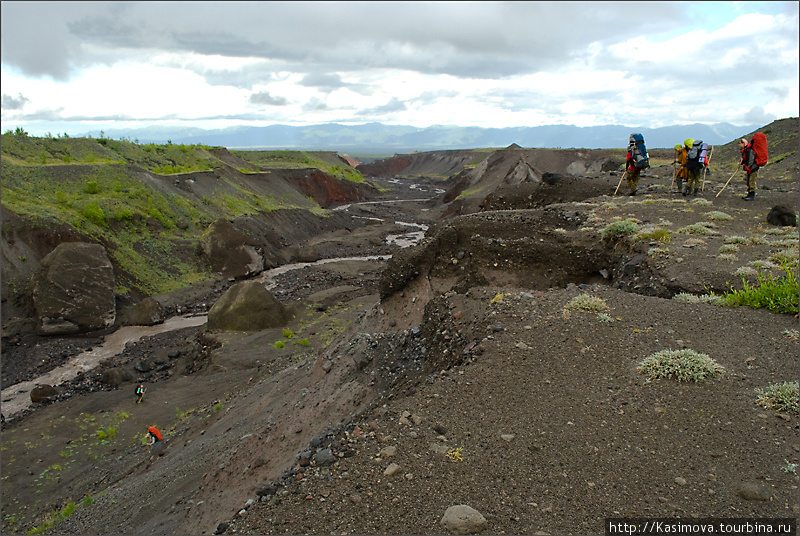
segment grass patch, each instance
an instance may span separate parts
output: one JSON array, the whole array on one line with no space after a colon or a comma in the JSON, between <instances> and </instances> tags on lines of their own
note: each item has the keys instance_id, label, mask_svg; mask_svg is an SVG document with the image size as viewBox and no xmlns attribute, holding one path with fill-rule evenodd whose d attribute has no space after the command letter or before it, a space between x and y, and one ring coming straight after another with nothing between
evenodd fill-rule
<instances>
[{"instance_id":1,"label":"grass patch","mask_svg":"<svg viewBox=\"0 0 800 536\"><path fill-rule=\"evenodd\" d=\"M791 413L797 415L800 396L799 381L787 382L771 384L766 388L755 388L756 396L756 403L761 406L781 412Z\"/></svg>"},{"instance_id":2,"label":"grass patch","mask_svg":"<svg viewBox=\"0 0 800 536\"><path fill-rule=\"evenodd\" d=\"M798 282L796 272L786 264L783 268L785 275L781 277L777 277L759 272L757 285L752 285L742 278L743 290L733 290L723 295L727 305L732 307L747 306L754 308L766 308L777 313L798 313Z\"/></svg>"},{"instance_id":3,"label":"grass patch","mask_svg":"<svg viewBox=\"0 0 800 536\"><path fill-rule=\"evenodd\" d=\"M679 234L684 234L696 236L705 236L718 235L719 233L711 228L715 225L710 222L702 222L686 226L681 228L676 231Z\"/></svg>"},{"instance_id":4,"label":"grass patch","mask_svg":"<svg viewBox=\"0 0 800 536\"><path fill-rule=\"evenodd\" d=\"M648 376L646 381L663 378L674 379L684 381L700 382L711 376L723 373L725 369L709 356L690 349L675 350L667 349L648 356L638 364L637 371Z\"/></svg>"},{"instance_id":5,"label":"grass patch","mask_svg":"<svg viewBox=\"0 0 800 536\"><path fill-rule=\"evenodd\" d=\"M734 244L743 245L748 243L748 239L745 237L733 235L724 238L725 244Z\"/></svg>"},{"instance_id":6,"label":"grass patch","mask_svg":"<svg viewBox=\"0 0 800 536\"><path fill-rule=\"evenodd\" d=\"M609 308L605 301L598 297L587 294L578 295L565 305L566 309L577 311L592 312L598 313L607 311Z\"/></svg>"},{"instance_id":7,"label":"grass patch","mask_svg":"<svg viewBox=\"0 0 800 536\"><path fill-rule=\"evenodd\" d=\"M601 239L609 241L636 234L640 231L640 227L637 221L632 219L625 219L610 223L601 230Z\"/></svg>"},{"instance_id":8,"label":"grass patch","mask_svg":"<svg viewBox=\"0 0 800 536\"><path fill-rule=\"evenodd\" d=\"M721 306L721 305L725 305L725 301L722 297L713 294L695 295L681 292L673 297L672 300L693 304L709 304Z\"/></svg>"},{"instance_id":9,"label":"grass patch","mask_svg":"<svg viewBox=\"0 0 800 536\"><path fill-rule=\"evenodd\" d=\"M665 229L658 228L656 229L652 229L642 230L635 235L636 239L646 240L650 241L659 242L664 244L668 244L671 239L671 233Z\"/></svg>"},{"instance_id":10,"label":"grass patch","mask_svg":"<svg viewBox=\"0 0 800 536\"><path fill-rule=\"evenodd\" d=\"M726 213L719 211L711 211L704 216L711 221L729 221L733 219L733 217Z\"/></svg>"}]
</instances>

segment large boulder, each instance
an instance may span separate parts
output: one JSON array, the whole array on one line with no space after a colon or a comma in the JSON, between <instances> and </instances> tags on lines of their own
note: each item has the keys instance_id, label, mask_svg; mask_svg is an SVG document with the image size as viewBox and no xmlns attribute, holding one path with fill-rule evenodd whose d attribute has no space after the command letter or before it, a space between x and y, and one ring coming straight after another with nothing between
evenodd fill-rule
<instances>
[{"instance_id":1,"label":"large boulder","mask_svg":"<svg viewBox=\"0 0 800 536\"><path fill-rule=\"evenodd\" d=\"M49 385L41 385L37 384L30 392L30 396L32 403L37 404L45 401L51 398L58 396L58 392L53 386Z\"/></svg>"},{"instance_id":2,"label":"large boulder","mask_svg":"<svg viewBox=\"0 0 800 536\"><path fill-rule=\"evenodd\" d=\"M232 285L209 310L207 325L208 329L214 331L256 331L284 326L292 317L291 313L260 283L256 281L246 281Z\"/></svg>"},{"instance_id":3,"label":"large boulder","mask_svg":"<svg viewBox=\"0 0 800 536\"><path fill-rule=\"evenodd\" d=\"M264 270L264 260L262 256L251 243L247 235L236 228L233 224L226 220L220 219L210 225L201 239L200 246L213 271L221 273L225 277L238 278L257 274Z\"/></svg>"},{"instance_id":4,"label":"large boulder","mask_svg":"<svg viewBox=\"0 0 800 536\"><path fill-rule=\"evenodd\" d=\"M52 335L88 332L113 326L116 315L115 294L114 296L115 280L113 267L103 245L80 242L69 242L60 244L41 261L41 267L34 275L31 282L33 300L36 312L37 327L41 334Z\"/></svg>"},{"instance_id":5,"label":"large boulder","mask_svg":"<svg viewBox=\"0 0 800 536\"><path fill-rule=\"evenodd\" d=\"M789 226L793 227L797 225L797 217L794 208L787 203L782 203L773 207L767 215L767 222L772 225L777 226Z\"/></svg>"},{"instance_id":6,"label":"large boulder","mask_svg":"<svg viewBox=\"0 0 800 536\"><path fill-rule=\"evenodd\" d=\"M120 311L120 324L130 326L135 325L146 326L150 326L163 323L165 319L165 310L162 304L152 297L147 297L133 306Z\"/></svg>"}]
</instances>

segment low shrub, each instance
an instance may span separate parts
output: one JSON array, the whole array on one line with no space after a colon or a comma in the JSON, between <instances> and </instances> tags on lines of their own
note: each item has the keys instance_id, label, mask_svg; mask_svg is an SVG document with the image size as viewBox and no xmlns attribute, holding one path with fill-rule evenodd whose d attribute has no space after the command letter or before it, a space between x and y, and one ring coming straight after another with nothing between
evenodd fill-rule
<instances>
[{"instance_id":1,"label":"low shrub","mask_svg":"<svg viewBox=\"0 0 800 536\"><path fill-rule=\"evenodd\" d=\"M678 350L666 349L649 356L640 362L637 367L637 371L647 375L647 381L662 378L673 378L679 381L687 381L700 382L713 375L723 373L725 369L709 356L690 349L684 349Z\"/></svg>"},{"instance_id":2,"label":"low shrub","mask_svg":"<svg viewBox=\"0 0 800 536\"><path fill-rule=\"evenodd\" d=\"M693 304L698 304L700 303L716 305L725 305L725 301L722 297L713 294L697 295L681 292L673 297L673 300Z\"/></svg>"},{"instance_id":3,"label":"low shrub","mask_svg":"<svg viewBox=\"0 0 800 536\"><path fill-rule=\"evenodd\" d=\"M798 408L800 396L800 385L798 381L792 382L787 382L771 384L766 388L754 388L757 396L756 403L768 409L774 409L777 411L798 414Z\"/></svg>"},{"instance_id":4,"label":"low shrub","mask_svg":"<svg viewBox=\"0 0 800 536\"><path fill-rule=\"evenodd\" d=\"M732 235L734 236L729 236L724 239L725 244L747 244L748 242L747 238L740 236Z\"/></svg>"},{"instance_id":5,"label":"low shrub","mask_svg":"<svg viewBox=\"0 0 800 536\"><path fill-rule=\"evenodd\" d=\"M713 224L709 222L702 222L686 226L681 228L676 231L679 234L686 234L696 236L708 236L720 234L718 232L712 229Z\"/></svg>"},{"instance_id":6,"label":"low shrub","mask_svg":"<svg viewBox=\"0 0 800 536\"><path fill-rule=\"evenodd\" d=\"M601 239L606 240L614 240L626 236L632 235L639 232L640 228L638 223L635 220L629 219L617 221L607 224L601 231Z\"/></svg>"},{"instance_id":7,"label":"low shrub","mask_svg":"<svg viewBox=\"0 0 800 536\"><path fill-rule=\"evenodd\" d=\"M576 311L595 312L604 312L609 309L608 305L600 298L587 294L582 294L572 299L565 307L567 309Z\"/></svg>"},{"instance_id":8,"label":"low shrub","mask_svg":"<svg viewBox=\"0 0 800 536\"><path fill-rule=\"evenodd\" d=\"M671 234L668 230L662 229L650 229L648 230L643 230L636 234L636 238L639 239L652 241L659 242L664 244L668 244L671 239Z\"/></svg>"},{"instance_id":9,"label":"low shrub","mask_svg":"<svg viewBox=\"0 0 800 536\"><path fill-rule=\"evenodd\" d=\"M711 221L728 221L733 219L733 217L726 213L719 211L711 211L704 216Z\"/></svg>"}]
</instances>

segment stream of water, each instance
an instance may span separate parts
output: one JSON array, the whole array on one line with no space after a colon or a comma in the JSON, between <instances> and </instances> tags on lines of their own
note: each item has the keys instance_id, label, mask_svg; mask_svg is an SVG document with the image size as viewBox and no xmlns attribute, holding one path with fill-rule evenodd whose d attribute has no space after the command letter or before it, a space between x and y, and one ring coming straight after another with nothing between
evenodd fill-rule
<instances>
[{"instance_id":1,"label":"stream of water","mask_svg":"<svg viewBox=\"0 0 800 536\"><path fill-rule=\"evenodd\" d=\"M202 325L208 320L206 315L199 316L177 316L167 319L164 323L153 326L125 326L106 336L103 343L97 347L73 357L65 364L33 380L18 383L2 390L2 412L6 417L10 417L31 406L30 391L37 385L46 385L57 386L76 378L78 373L92 370L102 361L120 354L128 342L141 340L141 338L178 329ZM288 264L268 270L259 275L256 280L263 283L268 290L272 290L276 285L275 277L292 270L342 261L369 261L390 259L392 255L375 255L377 256L348 257L324 259L314 262ZM385 238L389 244L395 244L401 247L409 247L423 238L428 226L423 224L415 224L396 221L396 225L413 227L419 229L408 233L389 235ZM345 210L353 205L344 205L336 210ZM356 204L386 203L382 202L365 202ZM378 218L369 218L383 221ZM422 199L413 201L426 201Z\"/></svg>"}]
</instances>

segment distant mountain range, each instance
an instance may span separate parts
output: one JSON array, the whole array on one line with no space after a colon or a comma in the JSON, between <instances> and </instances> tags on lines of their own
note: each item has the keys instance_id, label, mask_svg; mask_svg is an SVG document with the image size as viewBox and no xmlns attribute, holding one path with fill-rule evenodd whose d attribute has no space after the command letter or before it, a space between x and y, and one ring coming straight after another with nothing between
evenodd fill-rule
<instances>
[{"instance_id":1,"label":"distant mountain range","mask_svg":"<svg viewBox=\"0 0 800 536\"><path fill-rule=\"evenodd\" d=\"M274 125L262 127L242 126L211 130L195 128L159 127L128 130L111 130L103 132L103 136L114 139L125 138L142 143L159 143L200 144L226 147L230 149L267 149L322 150L365 155L385 155L438 150L488 148L501 148L515 143L524 148L627 148L629 135L634 132L642 133L649 148L670 148L688 138L700 139L712 145L722 145L753 131L763 125L736 126L728 123L680 125L656 128L633 127L618 125L579 127L572 125L554 125L530 127L490 128L447 126L434 126L423 128L369 123L360 125L326 124L307 126ZM100 138L100 131L86 133Z\"/></svg>"}]
</instances>

